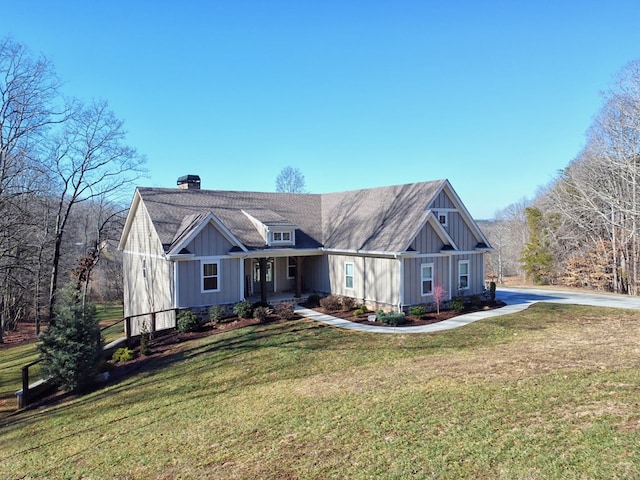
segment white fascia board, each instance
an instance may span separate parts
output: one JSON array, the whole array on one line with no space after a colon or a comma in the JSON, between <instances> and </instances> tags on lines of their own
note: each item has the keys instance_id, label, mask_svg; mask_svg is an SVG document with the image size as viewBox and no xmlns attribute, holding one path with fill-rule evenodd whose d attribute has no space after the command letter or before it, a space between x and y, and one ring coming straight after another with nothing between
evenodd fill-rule
<instances>
[{"instance_id":1,"label":"white fascia board","mask_svg":"<svg viewBox=\"0 0 640 480\"><path fill-rule=\"evenodd\" d=\"M123 250L125 246L127 238L133 222L134 217L139 205L141 198L139 194L138 189L136 189L128 212L118 246L118 250Z\"/></svg>"},{"instance_id":2,"label":"white fascia board","mask_svg":"<svg viewBox=\"0 0 640 480\"><path fill-rule=\"evenodd\" d=\"M311 249L299 249L284 248L280 249L254 250L249 251L249 250L241 252L228 252L228 257L256 258L273 257L305 256L317 256L323 254L323 250L315 248Z\"/></svg>"},{"instance_id":3,"label":"white fascia board","mask_svg":"<svg viewBox=\"0 0 640 480\"><path fill-rule=\"evenodd\" d=\"M171 249L179 251L187 246L208 224L212 223L232 245L236 246L245 252L249 251L246 248L220 220L211 211L203 220L197 228L187 237L174 247ZM178 254L170 256L173 257Z\"/></svg>"},{"instance_id":4,"label":"white fascia board","mask_svg":"<svg viewBox=\"0 0 640 480\"><path fill-rule=\"evenodd\" d=\"M442 190L446 189L450 195L454 203L462 215L464 221L475 233L477 239L488 246L490 246L490 244L473 218L448 180L445 180L445 182L434 197L435 199Z\"/></svg>"}]
</instances>

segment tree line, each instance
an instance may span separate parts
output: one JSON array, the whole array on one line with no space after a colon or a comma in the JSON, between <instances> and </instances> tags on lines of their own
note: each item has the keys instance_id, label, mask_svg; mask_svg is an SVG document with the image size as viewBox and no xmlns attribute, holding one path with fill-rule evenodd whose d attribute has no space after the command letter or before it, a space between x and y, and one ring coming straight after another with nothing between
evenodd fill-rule
<instances>
[{"instance_id":1,"label":"tree line","mask_svg":"<svg viewBox=\"0 0 640 480\"><path fill-rule=\"evenodd\" d=\"M112 285L102 285L105 292L115 290L114 296L119 296L121 273L112 253L105 254L112 241L119 237L129 188L144 171L145 158L127 144L124 126L104 100L83 101L63 95L60 80L51 61L43 55L35 55L24 45L9 37L0 39L0 343L4 332L21 321L34 320L39 330L40 321L48 321L52 318L60 288L72 281L86 300L92 273L100 261L104 270L112 269L102 277Z\"/></svg>"},{"instance_id":2,"label":"tree line","mask_svg":"<svg viewBox=\"0 0 640 480\"><path fill-rule=\"evenodd\" d=\"M595 116L587 132L584 147L570 163L547 185L541 189L532 201L511 206L498 214L486 230L496 249L492 255L489 270L499 277L507 269L524 272L532 283L552 283L636 295L640 292L640 144L640 61L632 61L623 67L614 77L610 87L603 94L602 106Z\"/></svg>"}]
</instances>

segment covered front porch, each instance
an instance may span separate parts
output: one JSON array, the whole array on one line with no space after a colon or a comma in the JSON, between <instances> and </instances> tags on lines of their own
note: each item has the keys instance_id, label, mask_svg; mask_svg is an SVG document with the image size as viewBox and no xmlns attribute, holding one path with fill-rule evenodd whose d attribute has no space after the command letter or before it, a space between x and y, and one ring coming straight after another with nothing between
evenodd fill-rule
<instances>
[{"instance_id":1,"label":"covered front porch","mask_svg":"<svg viewBox=\"0 0 640 480\"><path fill-rule=\"evenodd\" d=\"M280 249L261 252L254 252L243 257L243 287L245 299L253 303L259 302L268 303L279 303L284 301L299 302L304 301L313 291L312 286L308 280L309 274L313 270L312 262L308 258L322 254L317 250Z\"/></svg>"}]
</instances>

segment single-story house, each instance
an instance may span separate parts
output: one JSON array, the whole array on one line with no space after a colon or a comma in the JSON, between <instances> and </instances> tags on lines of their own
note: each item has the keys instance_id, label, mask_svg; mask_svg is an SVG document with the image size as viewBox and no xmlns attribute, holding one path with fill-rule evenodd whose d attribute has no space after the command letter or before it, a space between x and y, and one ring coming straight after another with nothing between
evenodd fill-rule
<instances>
[{"instance_id":1,"label":"single-story house","mask_svg":"<svg viewBox=\"0 0 640 480\"><path fill-rule=\"evenodd\" d=\"M290 292L291 298L313 294L334 294L352 297L372 308L401 311L413 305L433 303L435 292L444 292L444 302L459 294L472 295L481 293L485 286L484 254L492 248L447 179L441 180L324 194L250 192L201 189L199 176L187 175L179 179L177 188L136 188L119 244L124 264L124 315L129 316L168 309L205 309L213 305L232 305L243 300L266 300ZM168 314L165 327L173 326ZM162 329L163 319L156 319Z\"/></svg>"}]
</instances>

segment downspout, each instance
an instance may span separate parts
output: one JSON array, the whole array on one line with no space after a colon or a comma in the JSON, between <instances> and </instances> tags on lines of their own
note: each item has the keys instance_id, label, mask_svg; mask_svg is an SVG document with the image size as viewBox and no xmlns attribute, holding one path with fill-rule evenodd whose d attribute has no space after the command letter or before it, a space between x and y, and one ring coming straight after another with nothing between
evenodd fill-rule
<instances>
[{"instance_id":1,"label":"downspout","mask_svg":"<svg viewBox=\"0 0 640 480\"><path fill-rule=\"evenodd\" d=\"M403 303L404 297L404 260L401 256L396 256L399 262L399 289L398 308L398 312L402 312Z\"/></svg>"},{"instance_id":2,"label":"downspout","mask_svg":"<svg viewBox=\"0 0 640 480\"><path fill-rule=\"evenodd\" d=\"M240 282L240 301L242 301L245 299L244 282L244 261L246 257L240 257L240 267L239 265L238 269L240 272L239 280Z\"/></svg>"}]
</instances>

